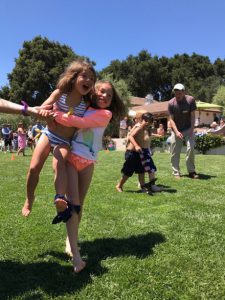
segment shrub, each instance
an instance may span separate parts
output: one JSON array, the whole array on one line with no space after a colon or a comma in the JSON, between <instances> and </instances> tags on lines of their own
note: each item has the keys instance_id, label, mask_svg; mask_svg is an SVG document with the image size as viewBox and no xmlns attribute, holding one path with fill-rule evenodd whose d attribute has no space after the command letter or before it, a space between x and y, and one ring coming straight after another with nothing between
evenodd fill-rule
<instances>
[{"instance_id":1,"label":"shrub","mask_svg":"<svg viewBox=\"0 0 225 300\"><path fill-rule=\"evenodd\" d=\"M152 136L151 141L151 147L152 149L156 147L161 147L159 148L163 147L164 142L167 140L168 136L158 137L156 137Z\"/></svg>"},{"instance_id":2,"label":"shrub","mask_svg":"<svg viewBox=\"0 0 225 300\"><path fill-rule=\"evenodd\" d=\"M195 147L200 153L204 154L210 149L222 146L223 145L225 145L225 141L224 137L218 135L206 134L207 135L197 136L196 135L195 143L196 141Z\"/></svg>"},{"instance_id":3,"label":"shrub","mask_svg":"<svg viewBox=\"0 0 225 300\"><path fill-rule=\"evenodd\" d=\"M224 145L225 145L225 138L221 136L212 134L208 134L206 135L196 136L195 141L195 149L200 153L204 154L210 149L216 148L221 146ZM156 147L162 148L168 136L163 136L165 137L152 137L151 142L151 148L153 149ZM184 144L185 145L186 145L185 141Z\"/></svg>"}]
</instances>

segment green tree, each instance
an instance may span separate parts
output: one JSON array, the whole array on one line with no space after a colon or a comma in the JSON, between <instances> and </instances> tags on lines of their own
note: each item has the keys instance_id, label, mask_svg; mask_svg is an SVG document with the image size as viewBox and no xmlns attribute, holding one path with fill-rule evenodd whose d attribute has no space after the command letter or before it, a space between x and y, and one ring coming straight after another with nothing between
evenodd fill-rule
<instances>
[{"instance_id":1,"label":"green tree","mask_svg":"<svg viewBox=\"0 0 225 300\"><path fill-rule=\"evenodd\" d=\"M144 97L150 93L155 96L159 91L163 100L168 100L172 95L172 87L178 82L182 82L186 87L188 92L197 98L197 99L210 102L216 90L224 75L224 61L217 61L214 66L207 56L198 55L194 53L190 56L185 53L181 55L176 54L171 58L163 57L159 58L156 56L152 57L145 49L136 56L131 55L127 57L127 59L120 62L119 60L112 61L110 65L102 71L105 74L109 73L112 74L114 79L123 79L127 84L129 89L134 96Z\"/></svg>"},{"instance_id":2,"label":"green tree","mask_svg":"<svg viewBox=\"0 0 225 300\"><path fill-rule=\"evenodd\" d=\"M158 67L157 58L152 58L150 54L146 50L142 50L137 56L129 55L126 60L120 62L117 60L111 62L110 66L109 66L103 70L103 74L112 74L114 80L118 80L123 79L127 84L130 91L133 95L141 97L145 97L147 94L152 93L158 88L159 69Z\"/></svg>"},{"instance_id":3,"label":"green tree","mask_svg":"<svg viewBox=\"0 0 225 300\"><path fill-rule=\"evenodd\" d=\"M0 91L0 98L2 98L8 100L10 96L10 90L8 86L3 86Z\"/></svg>"},{"instance_id":4,"label":"green tree","mask_svg":"<svg viewBox=\"0 0 225 300\"><path fill-rule=\"evenodd\" d=\"M222 60L218 58L218 59L215 60L214 65L215 74L219 77L220 77L222 81L225 80L225 59L223 60Z\"/></svg>"},{"instance_id":5,"label":"green tree","mask_svg":"<svg viewBox=\"0 0 225 300\"><path fill-rule=\"evenodd\" d=\"M225 114L225 87L224 85L220 85L216 93L213 98L213 103L220 105L224 107L223 114Z\"/></svg>"},{"instance_id":6,"label":"green tree","mask_svg":"<svg viewBox=\"0 0 225 300\"><path fill-rule=\"evenodd\" d=\"M19 52L19 57L15 60L16 64L11 74L8 75L10 86L10 99L15 102L19 103L22 99L31 105L39 105L46 99L55 88L59 76L67 65L73 60L81 57L75 54L69 46L58 44L60 43L50 41L46 38L42 38L41 36L37 36L31 41L26 41L23 43L23 47Z\"/></svg>"},{"instance_id":7,"label":"green tree","mask_svg":"<svg viewBox=\"0 0 225 300\"><path fill-rule=\"evenodd\" d=\"M102 72L100 78L100 79L109 81L113 84L124 103L127 111L127 113L130 106L130 102L129 100L131 96L131 94L126 83L123 79L117 80L113 79L113 74L109 74ZM121 120L115 120L109 124L105 131L105 136L118 137L119 131L119 121Z\"/></svg>"}]
</instances>

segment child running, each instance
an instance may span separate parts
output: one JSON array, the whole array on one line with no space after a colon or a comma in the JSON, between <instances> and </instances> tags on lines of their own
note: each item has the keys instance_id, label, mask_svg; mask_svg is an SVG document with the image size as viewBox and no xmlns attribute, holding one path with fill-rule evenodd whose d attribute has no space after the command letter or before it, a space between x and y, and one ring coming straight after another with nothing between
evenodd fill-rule
<instances>
[{"instance_id":1,"label":"child running","mask_svg":"<svg viewBox=\"0 0 225 300\"><path fill-rule=\"evenodd\" d=\"M49 124L44 130L34 150L27 176L27 197L21 213L26 217L30 214L35 196L34 195L35 190L38 183L40 172L51 150L56 161L54 165L55 177L54 181L55 185L56 193L54 201L57 212L63 212L67 207L67 202L65 198L67 183L66 161L69 151L71 139L75 131L75 128L66 127L55 122L53 126ZM96 74L92 65L84 61L77 60L71 63L60 77L57 86L57 88L42 105L54 104L53 108L56 111L61 111L83 117L89 102L87 102L93 88L96 78ZM40 114L45 115L45 110ZM47 115L50 112L46 112Z\"/></svg>"},{"instance_id":2,"label":"child running","mask_svg":"<svg viewBox=\"0 0 225 300\"><path fill-rule=\"evenodd\" d=\"M72 149L70 154L69 154L67 167L68 183L67 195L69 203L75 203L75 205L69 205L68 209L73 216L66 222L68 238L66 252L72 252L74 272L78 273L84 269L86 265L85 261L82 260L77 243L79 223L81 219L82 209L85 197L91 182L95 163L97 159L98 152L102 147L102 138L106 127L110 121L111 117L119 120L125 113L125 107L114 87L109 81L98 81L95 86L95 90L96 94L89 109L85 113L83 119L75 116L68 116L67 114L57 113L56 121L66 126L72 126L82 128L74 134L72 141ZM61 221L60 216L57 221Z\"/></svg>"}]
</instances>

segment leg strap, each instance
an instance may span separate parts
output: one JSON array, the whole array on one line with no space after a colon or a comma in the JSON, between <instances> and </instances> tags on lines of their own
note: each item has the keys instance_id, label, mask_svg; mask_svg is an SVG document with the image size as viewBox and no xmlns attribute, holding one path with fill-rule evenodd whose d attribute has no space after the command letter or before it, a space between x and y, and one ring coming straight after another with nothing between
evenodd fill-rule
<instances>
[{"instance_id":1,"label":"leg strap","mask_svg":"<svg viewBox=\"0 0 225 300\"><path fill-rule=\"evenodd\" d=\"M80 205L74 205L70 204L71 208L72 211L77 213L78 215L80 213L81 207Z\"/></svg>"},{"instance_id":2,"label":"leg strap","mask_svg":"<svg viewBox=\"0 0 225 300\"><path fill-rule=\"evenodd\" d=\"M61 199L67 201L65 196L60 194L56 194L54 198L54 201L58 199Z\"/></svg>"}]
</instances>

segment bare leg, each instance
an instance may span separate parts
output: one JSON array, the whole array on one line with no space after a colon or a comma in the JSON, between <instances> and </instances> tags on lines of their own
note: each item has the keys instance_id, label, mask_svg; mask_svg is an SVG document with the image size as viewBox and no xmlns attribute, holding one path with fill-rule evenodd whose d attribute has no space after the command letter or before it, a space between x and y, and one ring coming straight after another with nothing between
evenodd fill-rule
<instances>
[{"instance_id":1,"label":"bare leg","mask_svg":"<svg viewBox=\"0 0 225 300\"><path fill-rule=\"evenodd\" d=\"M67 189L67 180L68 176L66 167L67 163L67 159L69 151L68 147L60 145L55 147L53 153L54 157L53 162L53 167L55 175L54 183L55 185L56 195L60 195L64 197L66 193ZM59 212L63 211L67 208L67 204L65 200L59 197L59 198L55 199L55 203L57 211Z\"/></svg>"},{"instance_id":2,"label":"bare leg","mask_svg":"<svg viewBox=\"0 0 225 300\"><path fill-rule=\"evenodd\" d=\"M79 216L79 223L81 220L82 214L84 201L90 185L92 180L94 169L94 164L92 164L90 165L78 173L78 178L79 194L81 209Z\"/></svg>"},{"instance_id":3,"label":"bare leg","mask_svg":"<svg viewBox=\"0 0 225 300\"><path fill-rule=\"evenodd\" d=\"M119 192L123 192L123 187L124 183L128 180L129 177L125 175L123 175L123 176L120 180L118 184L116 186L117 191Z\"/></svg>"},{"instance_id":4,"label":"bare leg","mask_svg":"<svg viewBox=\"0 0 225 300\"><path fill-rule=\"evenodd\" d=\"M81 204L81 210L79 214L74 213L67 223L67 234L68 236L66 242L66 253L72 253L73 258L74 270L77 274L79 272L87 265L82 259L79 252L79 248L77 243L78 241L78 235L79 225L82 213L82 206L89 187L91 182L92 177L94 168L94 164L89 166L83 170L78 173L74 167L69 163L67 168L68 172L68 199L74 199L73 204ZM69 244L68 242L69 239Z\"/></svg>"},{"instance_id":5,"label":"bare leg","mask_svg":"<svg viewBox=\"0 0 225 300\"><path fill-rule=\"evenodd\" d=\"M22 154L23 149L21 148L19 148L17 152L18 157L21 152Z\"/></svg>"},{"instance_id":6,"label":"bare leg","mask_svg":"<svg viewBox=\"0 0 225 300\"><path fill-rule=\"evenodd\" d=\"M64 146L56 146L53 152L53 153L55 160L54 159L55 163L54 162L53 167L55 174L55 184L56 194L60 194L64 195L66 193L67 187L67 171L66 167L67 163L67 159L69 151L68 147Z\"/></svg>"},{"instance_id":7,"label":"bare leg","mask_svg":"<svg viewBox=\"0 0 225 300\"><path fill-rule=\"evenodd\" d=\"M139 175L138 173L138 177L140 186L141 188L145 183L145 173L141 173Z\"/></svg>"},{"instance_id":8,"label":"bare leg","mask_svg":"<svg viewBox=\"0 0 225 300\"><path fill-rule=\"evenodd\" d=\"M79 220L78 215L77 213L73 213L71 218L67 221L66 225L67 229L67 233L70 245L73 258L73 262L74 272L77 273L78 273L84 269L86 265L85 261L83 261L80 255L79 248L77 242L78 238L78 234Z\"/></svg>"},{"instance_id":9,"label":"bare leg","mask_svg":"<svg viewBox=\"0 0 225 300\"><path fill-rule=\"evenodd\" d=\"M78 273L83 270L86 265L86 264L82 259L80 255L79 248L77 243L78 239L78 235L79 219L77 212L73 212L71 218L67 221L66 225L67 229L67 233L70 245L71 252L73 257L73 262L74 272ZM79 199L78 186L78 174L76 170L72 165L68 163L67 165L68 183L68 187L67 196L69 201L75 205L79 205L80 203ZM69 252L68 245L67 243L67 252Z\"/></svg>"},{"instance_id":10,"label":"bare leg","mask_svg":"<svg viewBox=\"0 0 225 300\"><path fill-rule=\"evenodd\" d=\"M46 135L42 134L42 135L37 145L34 150L32 157L27 175L27 184L26 182L27 194L26 199L24 205L22 209L22 215L26 217L30 214L34 200L35 196L34 197L35 190L39 180L39 175L48 156L50 152L50 146L49 141Z\"/></svg>"}]
</instances>

